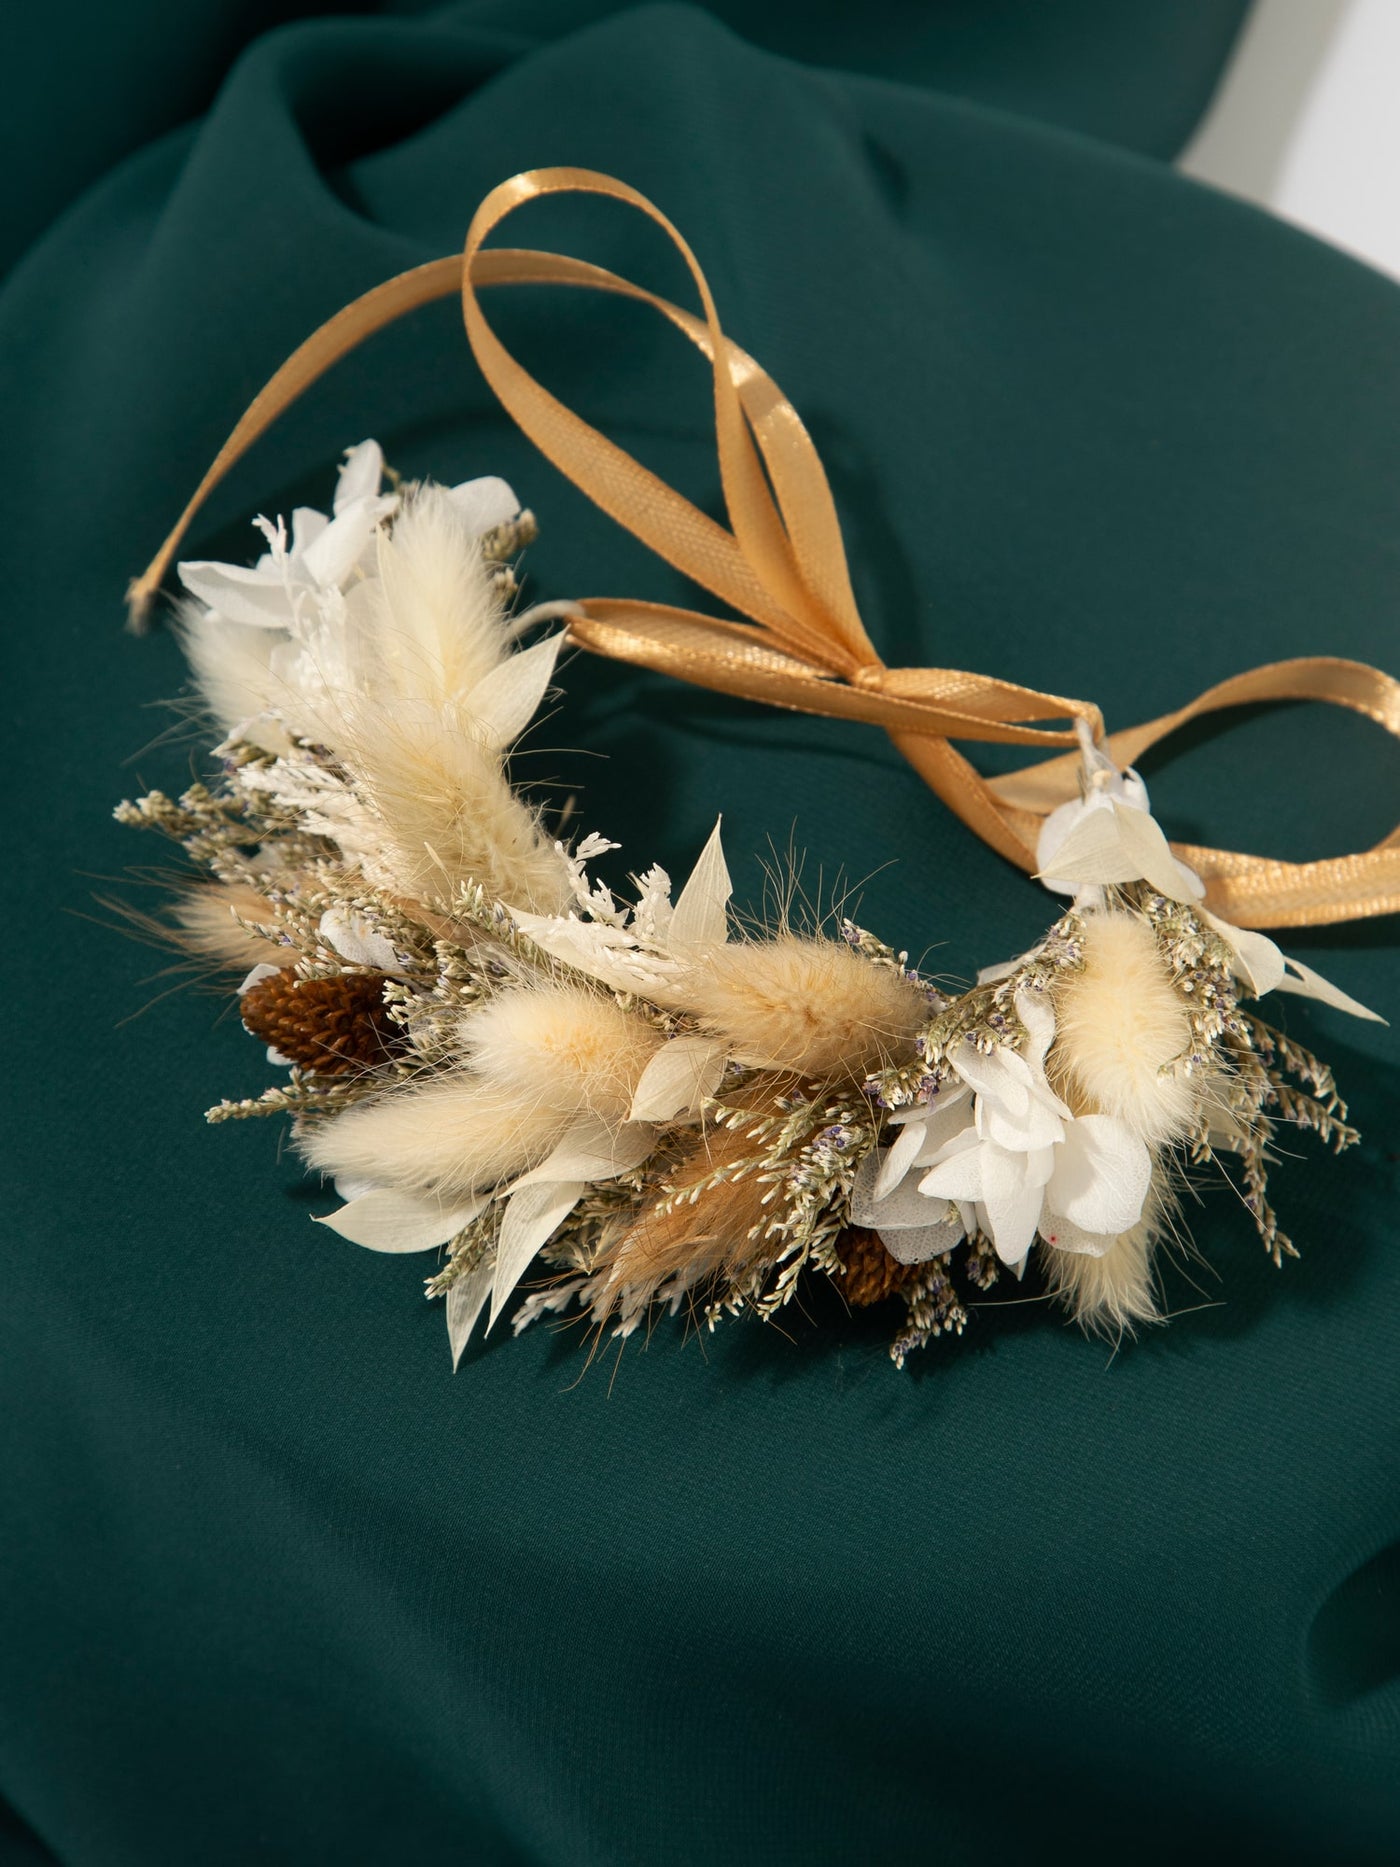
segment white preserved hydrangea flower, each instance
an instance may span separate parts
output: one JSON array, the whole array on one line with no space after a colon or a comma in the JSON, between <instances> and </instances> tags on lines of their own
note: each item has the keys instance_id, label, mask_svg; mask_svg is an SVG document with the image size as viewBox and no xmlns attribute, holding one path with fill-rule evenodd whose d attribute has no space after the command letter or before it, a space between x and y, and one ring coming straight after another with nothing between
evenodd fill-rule
<instances>
[{"instance_id":1,"label":"white preserved hydrangea flower","mask_svg":"<svg viewBox=\"0 0 1400 1867\"><path fill-rule=\"evenodd\" d=\"M257 520L269 547L252 567L208 561L183 561L177 571L185 588L221 618L247 626L291 631L328 592L343 590L369 551L379 524L397 509L398 494L382 495L383 455L378 443L371 439L348 449L339 474L331 516L307 507L294 510L290 535L284 521Z\"/></svg>"},{"instance_id":2,"label":"white preserved hydrangea flower","mask_svg":"<svg viewBox=\"0 0 1400 1867\"><path fill-rule=\"evenodd\" d=\"M1141 1218L1153 1171L1150 1150L1123 1122L1102 1114L1074 1115L1045 1079L1044 1059L1054 1034L1054 1013L1045 995L1022 990L1014 1001L1027 1035L1023 1051L1001 1048L987 1054L966 1041L950 1059L957 1080L936 1098L936 1107L906 1110L892 1118L902 1133L878 1161L873 1156L853 1194L853 1218L878 1230L889 1251L903 1262L918 1262L952 1249L962 1237L980 1228L1006 1264L1019 1272L1037 1235L1054 1247L1099 1255ZM916 1191L906 1183L920 1169Z\"/></svg>"}]
</instances>

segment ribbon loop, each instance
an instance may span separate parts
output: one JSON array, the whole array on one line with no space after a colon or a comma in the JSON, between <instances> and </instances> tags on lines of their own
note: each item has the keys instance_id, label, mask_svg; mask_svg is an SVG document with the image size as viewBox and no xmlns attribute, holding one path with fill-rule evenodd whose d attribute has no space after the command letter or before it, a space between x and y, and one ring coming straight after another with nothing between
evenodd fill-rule
<instances>
[{"instance_id":1,"label":"ribbon loop","mask_svg":"<svg viewBox=\"0 0 1400 1867\"><path fill-rule=\"evenodd\" d=\"M1040 824L1049 811L1076 793L1081 765L1078 754L1057 757L1001 778L985 780L951 740L1073 747L1075 720L1104 736L1098 707L971 672L934 668L890 669L880 661L856 606L834 501L819 455L793 405L757 362L723 333L708 282L691 247L662 211L630 185L592 170L553 167L519 174L492 190L474 214L461 258L438 260L387 281L333 316L281 367L238 423L155 559L128 594L138 620L208 492L293 399L365 337L418 306L460 290L466 332L483 376L509 414L546 457L597 505L670 564L749 620L741 622L662 605L603 598L588 599L568 632L589 651L772 706L879 725L950 810L999 853L1033 873ZM511 283L560 285L609 293L651 306L687 337L711 363L718 462L729 527L719 524L553 396L510 355L480 309L479 288ZM1211 910L1244 927L1315 925L1400 910L1399 830L1369 851L1316 863L1289 864L1237 852L1173 844L1177 854L1205 878ZM672 240L695 284L703 315L698 316L601 267L559 254L483 244L507 217L529 201L570 192L609 197L643 214ZM1206 712L1251 701L1318 699L1365 713L1400 738L1400 684L1374 668L1332 657L1267 664L1221 683L1181 709L1107 738L1106 749L1124 767L1184 723Z\"/></svg>"}]
</instances>

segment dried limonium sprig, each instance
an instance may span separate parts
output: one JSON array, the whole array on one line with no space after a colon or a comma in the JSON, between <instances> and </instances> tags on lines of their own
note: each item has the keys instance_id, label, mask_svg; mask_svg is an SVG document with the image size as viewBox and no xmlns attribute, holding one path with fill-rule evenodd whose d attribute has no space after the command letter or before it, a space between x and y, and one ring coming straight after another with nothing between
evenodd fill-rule
<instances>
[{"instance_id":1,"label":"dried limonium sprig","mask_svg":"<svg viewBox=\"0 0 1400 1867\"><path fill-rule=\"evenodd\" d=\"M718 826L681 890L659 866L641 873L627 902L589 875L589 862L614 846L594 834L567 848L509 781L504 760L552 681L560 635L517 644L567 604L508 614L515 554L535 530L502 481L383 487L380 449L370 441L348 451L330 516L299 512L292 530L259 521L268 549L252 568L186 563L180 627L203 698L222 729L222 777L172 800L156 792L117 812L180 843L204 878L175 904L186 950L242 979L242 1019L290 1076L258 1097L216 1106L210 1120L288 1114L308 1165L332 1175L346 1203L323 1223L375 1251L441 1253L427 1293L445 1299L454 1360L484 1314L494 1323L524 1284L513 1325L571 1308L623 1338L668 1308L712 1325L734 1313L774 1317L813 1276L829 1277L852 1308L901 1303L893 1359L967 1323L967 1302L1036 1253L1052 1292L1085 1327L1116 1335L1160 1316L1152 1254L1173 1220L1184 1169L1234 1157L1244 1200L1274 1261L1294 1251L1267 1201L1267 1170L1280 1125L1310 1129L1340 1149L1356 1139L1328 1069L1241 1004L1276 989L1303 991L1359 1016L1371 1015L1275 947L1206 913L1199 880L1170 853L1139 781L1084 737L1083 796L1046 819L1038 855L1047 885L1073 899L1037 946L948 996L862 927L736 935Z\"/></svg>"}]
</instances>

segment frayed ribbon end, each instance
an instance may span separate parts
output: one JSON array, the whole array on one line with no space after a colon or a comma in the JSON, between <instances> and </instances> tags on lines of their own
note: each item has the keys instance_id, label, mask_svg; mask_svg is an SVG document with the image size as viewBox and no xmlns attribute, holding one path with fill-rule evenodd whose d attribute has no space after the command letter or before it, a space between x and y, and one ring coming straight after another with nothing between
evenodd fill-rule
<instances>
[{"instance_id":1,"label":"frayed ribbon end","mask_svg":"<svg viewBox=\"0 0 1400 1867\"><path fill-rule=\"evenodd\" d=\"M127 632L136 636L143 636L150 632L150 613L157 589L146 577L131 579L125 594L126 618L125 627Z\"/></svg>"}]
</instances>

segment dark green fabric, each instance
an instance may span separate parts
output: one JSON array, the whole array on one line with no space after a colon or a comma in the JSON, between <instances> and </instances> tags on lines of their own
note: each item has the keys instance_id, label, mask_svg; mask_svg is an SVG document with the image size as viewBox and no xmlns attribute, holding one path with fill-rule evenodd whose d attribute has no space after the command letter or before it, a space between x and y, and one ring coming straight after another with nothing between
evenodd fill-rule
<instances>
[{"instance_id":1,"label":"dark green fabric","mask_svg":"<svg viewBox=\"0 0 1400 1867\"><path fill-rule=\"evenodd\" d=\"M678 1324L586 1373L576 1332L494 1338L450 1374L441 1313L421 1302L422 1261L359 1253L308 1223L329 1205L265 1126L205 1129L201 1109L266 1077L223 1002L165 990L156 959L82 916L122 870L160 857L106 820L114 796L185 776L199 756L145 706L183 680L174 642L122 634L119 599L252 390L317 320L390 271L456 245L476 199L519 166L567 161L616 171L652 195L694 239L730 328L797 399L830 466L868 627L889 661L958 663L1101 700L1112 724L1139 720L1260 659L1329 649L1394 666L1400 586L1400 296L1389 282L1137 155L904 78L774 57L697 10L653 6L538 39L477 24L471 6L443 16L290 24L244 56L203 125L146 146L72 209L0 294L0 365L8 456L9 987L0 1612L0 1789L17 1813L0 1858L34 1859L30 1833L67 1867L266 1861L634 1863L1218 1859L1366 1862L1400 1849L1400 1263L1396 1235L1395 1036L1291 1002L1286 1023L1336 1063L1368 1141L1338 1162L1301 1147L1277 1169L1277 1199L1305 1257L1275 1274L1228 1192L1190 1214L1206 1259L1172 1273L1173 1325L1112 1356L1014 1289L900 1376L885 1361L886 1318L820 1311L686 1342ZM622 840L621 864L687 865L721 808L740 895L757 901L770 842L863 884L863 919L955 976L1026 946L1051 903L954 823L875 733L762 712L581 659L522 773L579 789L586 822ZM493 409L446 307L377 341L310 396L233 476L193 545L242 555L248 513L326 497L336 450L373 432L407 472L504 473L542 518L532 594L688 594L539 462ZM1296 709L1214 726L1148 773L1173 832L1299 858L1363 844L1395 821L1396 750L1363 722ZM493 315L550 384L699 498L716 497L702 373L683 343L626 308L515 293ZM614 212L542 209L515 231L681 289L666 254ZM1345 988L1397 1012L1393 922L1289 939ZM1200 48L1191 87L1162 58L1135 76L1169 118L1208 87Z\"/></svg>"},{"instance_id":2,"label":"dark green fabric","mask_svg":"<svg viewBox=\"0 0 1400 1867\"><path fill-rule=\"evenodd\" d=\"M323 14L428 15L458 40L513 59L626 7L626 0L471 0L440 10L423 0L222 0L124 0L120 6L85 4L75 12L34 6L13 10L0 32L0 171L12 181L0 203L0 271L113 163L206 110L230 61L262 32ZM910 0L874 8L849 6L845 0L786 0L783 5L724 0L708 9L759 45L794 59L880 77L889 75L1103 137L1147 153L1172 156L1193 129L1246 10L1248 0L1194 0L1188 12L1165 0L1056 0ZM383 101L406 104L416 122L432 110L421 70L411 91ZM443 78L454 101L463 91L451 56ZM355 154L374 147L351 129ZM334 37L320 40L334 57Z\"/></svg>"}]
</instances>

